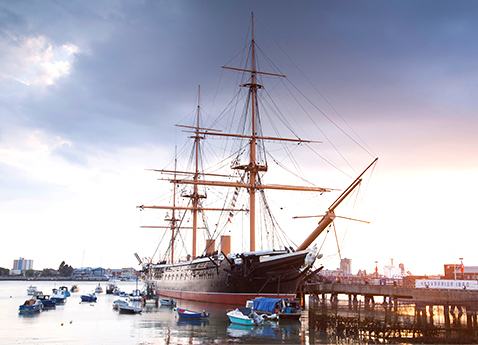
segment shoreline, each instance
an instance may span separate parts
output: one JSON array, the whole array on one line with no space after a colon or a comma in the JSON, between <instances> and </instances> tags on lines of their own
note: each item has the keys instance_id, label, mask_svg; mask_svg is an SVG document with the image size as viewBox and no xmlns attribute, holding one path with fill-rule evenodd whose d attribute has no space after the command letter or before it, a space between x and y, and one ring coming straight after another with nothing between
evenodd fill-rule
<instances>
[{"instance_id":1,"label":"shoreline","mask_svg":"<svg viewBox=\"0 0 478 345\"><path fill-rule=\"evenodd\" d=\"M110 278L103 278L97 277L99 278L91 277L87 278L69 277L34 277L30 278L22 277L12 277L0 276L0 281L109 281Z\"/></svg>"}]
</instances>

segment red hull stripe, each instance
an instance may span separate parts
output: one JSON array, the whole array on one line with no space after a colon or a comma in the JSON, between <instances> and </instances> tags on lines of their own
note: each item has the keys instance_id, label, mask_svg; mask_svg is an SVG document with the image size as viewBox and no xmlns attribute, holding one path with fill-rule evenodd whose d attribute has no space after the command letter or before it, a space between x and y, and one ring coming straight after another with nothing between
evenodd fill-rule
<instances>
[{"instance_id":1,"label":"red hull stripe","mask_svg":"<svg viewBox=\"0 0 478 345\"><path fill-rule=\"evenodd\" d=\"M165 296L177 299L189 300L210 303L227 304L239 306L245 306L246 301L259 297L281 298L285 298L294 299L296 294L267 294L245 293L239 293L235 294L229 293L200 292L187 291L171 290L166 290L158 289L159 295Z\"/></svg>"}]
</instances>

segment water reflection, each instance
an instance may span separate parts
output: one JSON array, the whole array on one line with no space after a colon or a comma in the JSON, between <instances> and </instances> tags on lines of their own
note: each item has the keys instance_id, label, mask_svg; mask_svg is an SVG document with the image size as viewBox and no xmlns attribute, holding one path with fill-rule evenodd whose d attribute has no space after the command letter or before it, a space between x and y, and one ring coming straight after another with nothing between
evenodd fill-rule
<instances>
[{"instance_id":1,"label":"water reflection","mask_svg":"<svg viewBox=\"0 0 478 345\"><path fill-rule=\"evenodd\" d=\"M311 297L309 301L309 329L310 343L321 343L326 342L347 343L351 341L364 342L401 343L478 343L478 326L477 319L478 303L457 305L439 305L401 302L395 303L368 303L340 301L331 302L323 299Z\"/></svg>"},{"instance_id":2,"label":"water reflection","mask_svg":"<svg viewBox=\"0 0 478 345\"><path fill-rule=\"evenodd\" d=\"M181 327L188 326L204 326L209 325L209 320L203 320L187 319L183 319L179 318L177 322L177 326L183 326Z\"/></svg>"},{"instance_id":3,"label":"water reflection","mask_svg":"<svg viewBox=\"0 0 478 345\"><path fill-rule=\"evenodd\" d=\"M270 321L261 326L248 326L233 324L229 324L227 331L227 336L233 338L240 338L243 342L250 343L252 342L257 343L267 343L272 340L275 342L289 342L297 344L303 344L304 340L301 336L301 323L298 321L294 322L286 321L278 321L274 322Z\"/></svg>"}]
</instances>

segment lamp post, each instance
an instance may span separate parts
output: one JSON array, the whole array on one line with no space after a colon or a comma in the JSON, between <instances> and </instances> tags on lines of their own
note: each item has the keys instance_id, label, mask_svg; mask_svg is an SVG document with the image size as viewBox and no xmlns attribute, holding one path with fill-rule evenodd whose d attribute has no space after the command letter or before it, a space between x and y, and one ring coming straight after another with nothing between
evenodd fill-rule
<instances>
[{"instance_id":1,"label":"lamp post","mask_svg":"<svg viewBox=\"0 0 478 345\"><path fill-rule=\"evenodd\" d=\"M461 266L460 271L461 269L462 280L464 280L464 271L463 258L459 258L460 262L461 262Z\"/></svg>"},{"instance_id":2,"label":"lamp post","mask_svg":"<svg viewBox=\"0 0 478 345\"><path fill-rule=\"evenodd\" d=\"M378 277L378 265L377 267L378 261L375 261L376 265L375 270L375 275L377 279Z\"/></svg>"}]
</instances>

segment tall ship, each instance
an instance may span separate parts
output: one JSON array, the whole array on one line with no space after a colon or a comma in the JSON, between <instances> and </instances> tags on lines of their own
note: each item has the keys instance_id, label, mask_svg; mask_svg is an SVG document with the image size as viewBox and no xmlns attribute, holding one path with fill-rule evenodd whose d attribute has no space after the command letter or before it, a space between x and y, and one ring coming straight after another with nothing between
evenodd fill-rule
<instances>
[{"instance_id":1,"label":"tall ship","mask_svg":"<svg viewBox=\"0 0 478 345\"><path fill-rule=\"evenodd\" d=\"M161 172L162 180L171 183L171 196L167 204L137 206L142 211L155 212L162 211L165 215L163 224L146 224L143 228L163 229L163 256L159 252L159 244L153 256L144 259L135 254L142 268L142 279L156 283L158 295L174 298L224 304L245 305L245 301L261 296L270 297L294 298L302 281L319 270L314 264L322 255L314 244L315 239L334 221L336 208L355 191L362 181L362 176L375 163L376 159L343 191L315 185L304 179L304 185L274 184L267 183L266 176L270 169L269 159L279 166L265 146L269 143L289 146L320 145L319 141L307 140L299 137L269 136L263 133L263 114L270 115L262 110L263 99L260 92L267 92L262 78L286 78L283 74L258 69L257 48L254 38L254 16L251 20L251 36L243 66L222 66L226 72L240 74L240 89L234 98L244 104L242 110L238 110L238 103L230 103L229 110L221 113L219 119L231 114L236 117L228 123L229 127L215 128L219 123L217 119L211 126L204 125L200 103L200 89L198 89L197 106L193 114L194 122L187 125L176 125L188 134L192 144L187 169L178 168L178 159L174 158L174 168L154 171ZM279 226L271 211L270 201L267 192L278 191L280 197L287 192L300 192L320 195L331 192L339 194L325 211L318 223L298 245L294 243L300 233L296 228L286 231ZM216 155L207 160L203 157L209 152L203 144L206 139L211 142L218 138L216 146L227 152L222 158ZM246 248L240 251L236 250L247 241ZM231 130L225 133L224 128Z\"/></svg>"}]
</instances>

